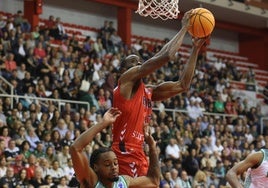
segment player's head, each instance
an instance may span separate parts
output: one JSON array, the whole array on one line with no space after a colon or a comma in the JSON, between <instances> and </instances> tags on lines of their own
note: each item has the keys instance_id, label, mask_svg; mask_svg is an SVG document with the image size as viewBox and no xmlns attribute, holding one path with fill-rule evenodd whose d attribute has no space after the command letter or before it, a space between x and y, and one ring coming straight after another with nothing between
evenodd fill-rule
<instances>
[{"instance_id":1,"label":"player's head","mask_svg":"<svg viewBox=\"0 0 268 188\"><path fill-rule=\"evenodd\" d=\"M118 161L116 156L114 152L109 148L102 147L104 148L95 149L93 152L90 159L90 165L91 167L95 172L98 176L100 180L118 181L118 176L119 170Z\"/></svg>"},{"instance_id":2,"label":"player's head","mask_svg":"<svg viewBox=\"0 0 268 188\"><path fill-rule=\"evenodd\" d=\"M122 61L120 67L120 72L122 73L129 69L130 68L141 64L140 57L136 55L130 55L128 56L124 59Z\"/></svg>"}]
</instances>

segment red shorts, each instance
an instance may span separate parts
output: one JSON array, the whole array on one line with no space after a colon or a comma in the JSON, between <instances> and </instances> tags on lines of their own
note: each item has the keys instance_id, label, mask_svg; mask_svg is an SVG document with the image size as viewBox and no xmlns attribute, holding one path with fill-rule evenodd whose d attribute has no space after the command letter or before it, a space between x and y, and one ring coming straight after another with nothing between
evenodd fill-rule
<instances>
[{"instance_id":1,"label":"red shorts","mask_svg":"<svg viewBox=\"0 0 268 188\"><path fill-rule=\"evenodd\" d=\"M147 175L148 167L148 160L142 148L135 148L135 150L131 150L130 152L121 152L119 148L119 147L113 145L112 148L116 155L118 159L119 169L119 173L122 175L128 175L132 177L145 176Z\"/></svg>"}]
</instances>

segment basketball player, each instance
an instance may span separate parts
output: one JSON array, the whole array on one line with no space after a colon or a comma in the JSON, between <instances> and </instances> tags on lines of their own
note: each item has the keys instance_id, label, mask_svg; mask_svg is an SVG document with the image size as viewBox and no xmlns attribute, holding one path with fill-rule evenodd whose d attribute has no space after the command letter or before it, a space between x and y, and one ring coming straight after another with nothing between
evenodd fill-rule
<instances>
[{"instance_id":1,"label":"basketball player","mask_svg":"<svg viewBox=\"0 0 268 188\"><path fill-rule=\"evenodd\" d=\"M227 173L226 175L226 179L230 185L234 188L261 188L268 187L268 149L261 149L260 151L253 153L249 155L242 161L233 166ZM239 176L243 174L245 171L246 173L246 178L243 186L242 184L238 177Z\"/></svg>"},{"instance_id":2,"label":"basketball player","mask_svg":"<svg viewBox=\"0 0 268 188\"><path fill-rule=\"evenodd\" d=\"M117 155L120 168L120 174L126 174L133 177L139 176L143 176L147 174L148 164L143 149L143 143L144 139L143 130L143 125L149 121L151 116L152 106L151 101L157 101L164 100L180 93L188 90L190 86L191 80L194 74L198 53L202 45L206 39L193 39L193 46L191 54L185 67L180 80L173 82L171 81L162 83L154 86L146 87L142 80L142 79L173 59L182 43L190 23L189 20L192 10L186 12L182 20L182 28L169 42L165 44L161 50L151 58L141 64L139 57L135 55L128 55L123 61L120 68L122 73L118 80L118 84L113 93L113 106L121 111L122 115L118 118L113 125L113 140L112 149Z\"/></svg>"},{"instance_id":3,"label":"basketball player","mask_svg":"<svg viewBox=\"0 0 268 188\"><path fill-rule=\"evenodd\" d=\"M71 157L73 162L73 166L76 174L76 177L80 184L80 187L85 188L93 188L116 187L120 188L135 187L158 187L160 180L160 169L157 154L156 148L156 144L153 139L151 135L145 129L145 140L149 147L149 155L150 163L148 172L147 176L143 176L135 178L125 175L118 175L119 171L118 159L113 151L109 148L101 148L94 151L91 156L90 161L90 167L86 155L84 155L83 150L93 139L97 133L104 129L115 121L118 116L122 113L117 108L111 108L104 114L102 122L97 124L93 126L78 137L72 145L70 149Z\"/></svg>"}]
</instances>

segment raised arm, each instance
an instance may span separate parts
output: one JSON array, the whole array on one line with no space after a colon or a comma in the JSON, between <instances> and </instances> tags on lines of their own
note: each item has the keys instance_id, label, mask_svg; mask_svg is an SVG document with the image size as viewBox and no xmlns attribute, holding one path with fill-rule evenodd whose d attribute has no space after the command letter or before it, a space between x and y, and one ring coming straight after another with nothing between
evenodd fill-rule
<instances>
[{"instance_id":1,"label":"raised arm","mask_svg":"<svg viewBox=\"0 0 268 188\"><path fill-rule=\"evenodd\" d=\"M160 183L160 175L161 175L160 171L160 167L159 163L157 150L155 141L149 132L149 127L147 126L145 126L145 140L149 147L149 168L147 174L147 176L143 176L135 178L129 177L127 176L128 181L129 179L129 186L130 188L133 187L145 188L150 187L158 187Z\"/></svg>"},{"instance_id":2,"label":"raised arm","mask_svg":"<svg viewBox=\"0 0 268 188\"><path fill-rule=\"evenodd\" d=\"M241 184L238 177L240 175L248 169L253 167L257 167L261 162L261 161L263 158L263 153L260 151L257 152L249 155L248 155L245 160L242 161L238 163L229 170L226 175L226 179L230 185L234 188L243 188L243 184L242 186Z\"/></svg>"},{"instance_id":3,"label":"raised arm","mask_svg":"<svg viewBox=\"0 0 268 188\"><path fill-rule=\"evenodd\" d=\"M155 87L154 90L152 98L153 101L165 100L166 99L176 95L182 92L184 92L188 90L190 86L192 78L194 74L195 69L198 55L201 48L204 43L208 38L193 38L193 45L191 53L189 58L186 64L185 65L183 72L179 80L174 82L170 81L168 82L164 82L161 84Z\"/></svg>"},{"instance_id":4,"label":"raised arm","mask_svg":"<svg viewBox=\"0 0 268 188\"><path fill-rule=\"evenodd\" d=\"M139 66L133 66L134 63L135 65L135 62L131 63L128 67L134 67L132 68L131 68L124 73L120 79L120 80L124 82L135 81L140 79L160 68L162 66L167 63L171 60L175 58L175 55L178 51L183 41L183 39L186 33L189 26L189 19L192 12L192 10L188 11L188 13L187 11L182 19L182 26L179 32L167 43L162 47L162 49L151 58ZM132 58L137 63L140 60L136 58Z\"/></svg>"},{"instance_id":5,"label":"raised arm","mask_svg":"<svg viewBox=\"0 0 268 188\"><path fill-rule=\"evenodd\" d=\"M87 158L83 152L83 149L92 141L96 134L108 126L112 124L121 113L118 109L114 108L111 108L104 114L102 122L95 125L90 128L80 135L71 146L70 148L70 152L73 163L73 165L76 175L77 178L82 187L86 187L86 188L94 186L98 180L97 176L93 170L89 165L89 162Z\"/></svg>"}]
</instances>

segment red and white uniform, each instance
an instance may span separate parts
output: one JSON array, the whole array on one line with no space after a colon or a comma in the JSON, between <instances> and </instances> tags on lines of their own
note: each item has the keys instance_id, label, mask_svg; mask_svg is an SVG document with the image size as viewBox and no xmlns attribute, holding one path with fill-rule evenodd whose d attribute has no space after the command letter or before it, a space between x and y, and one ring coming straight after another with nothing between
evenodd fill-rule
<instances>
[{"instance_id":1,"label":"red and white uniform","mask_svg":"<svg viewBox=\"0 0 268 188\"><path fill-rule=\"evenodd\" d=\"M112 148L118 157L119 167L120 174L128 175L133 177L142 176L147 174L148 166L148 161L143 149L144 141L144 136L143 127L145 123L149 121L151 117L152 107L151 99L152 95L152 90L145 87L144 83L141 83L135 95L130 99L125 99L120 93L120 84L114 89L113 96L113 106L119 109L122 113L113 124L113 141Z\"/></svg>"}]
</instances>

